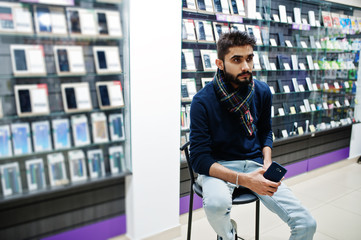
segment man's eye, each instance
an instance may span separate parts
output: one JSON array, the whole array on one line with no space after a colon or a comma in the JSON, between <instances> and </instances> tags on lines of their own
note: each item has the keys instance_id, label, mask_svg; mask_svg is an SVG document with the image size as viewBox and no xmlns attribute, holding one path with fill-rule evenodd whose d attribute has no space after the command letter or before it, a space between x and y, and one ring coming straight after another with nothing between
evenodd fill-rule
<instances>
[{"instance_id":1,"label":"man's eye","mask_svg":"<svg viewBox=\"0 0 361 240\"><path fill-rule=\"evenodd\" d=\"M251 57L246 59L247 62L250 62L254 59Z\"/></svg>"}]
</instances>

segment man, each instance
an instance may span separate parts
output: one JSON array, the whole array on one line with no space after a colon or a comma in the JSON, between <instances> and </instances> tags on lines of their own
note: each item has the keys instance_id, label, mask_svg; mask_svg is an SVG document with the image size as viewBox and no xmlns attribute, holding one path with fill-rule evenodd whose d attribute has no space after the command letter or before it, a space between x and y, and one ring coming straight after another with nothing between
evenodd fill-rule
<instances>
[{"instance_id":1,"label":"man","mask_svg":"<svg viewBox=\"0 0 361 240\"><path fill-rule=\"evenodd\" d=\"M254 38L246 33L237 31L223 34L217 43L218 58L216 62L218 69L212 82L208 84L194 96L191 106L190 158L194 171L199 174L197 181L203 188L203 206L209 222L221 240L231 240L235 239L237 229L234 221L229 218L232 205L231 196L235 187L242 186L250 189L257 194L264 205L279 216L291 229L291 239L304 240L312 239L316 229L316 222L307 210L300 203L284 183L269 181L262 176L272 162L271 153L273 143L271 125L271 115L272 95L267 84L253 79L252 75L253 63L253 48L256 42Z\"/></svg>"}]
</instances>

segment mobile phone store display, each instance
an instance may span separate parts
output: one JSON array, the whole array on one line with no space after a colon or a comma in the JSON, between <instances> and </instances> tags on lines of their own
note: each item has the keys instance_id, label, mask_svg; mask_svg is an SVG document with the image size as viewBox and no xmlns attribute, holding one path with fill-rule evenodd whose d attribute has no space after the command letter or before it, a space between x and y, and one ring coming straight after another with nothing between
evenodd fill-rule
<instances>
[{"instance_id":1,"label":"mobile phone store display","mask_svg":"<svg viewBox=\"0 0 361 240\"><path fill-rule=\"evenodd\" d=\"M182 141L187 141L189 134L189 113L191 100L194 92L190 93L190 86L196 85L196 92L212 80L216 70L215 61L217 57L216 43L222 33L234 31L245 31L256 39L253 60L253 77L268 84L273 97L273 105L271 111L273 135L274 140L279 140L329 130L350 125L354 122L354 114L357 73L359 54L361 47L359 34L361 30L361 18L355 16L354 11L360 8L337 4L322 4L318 1L288 1L272 0L257 1L250 0L236 1L200 1L183 1L182 62L182 97L181 120Z\"/></svg>"},{"instance_id":2,"label":"mobile phone store display","mask_svg":"<svg viewBox=\"0 0 361 240\"><path fill-rule=\"evenodd\" d=\"M0 202L11 197L28 197L43 191L51 193L59 187L67 189L76 186L87 186L102 179L106 181L116 178L122 178L131 172L127 143L130 139L127 135L128 116L127 79L127 68L123 65L129 55L127 51L128 47L123 45L128 37L127 20L123 14L124 6L120 1L100 1L96 0L78 1L55 1L51 5L41 1L23 1L19 3L9 0L0 2L0 47L2 51L0 69Z\"/></svg>"}]
</instances>

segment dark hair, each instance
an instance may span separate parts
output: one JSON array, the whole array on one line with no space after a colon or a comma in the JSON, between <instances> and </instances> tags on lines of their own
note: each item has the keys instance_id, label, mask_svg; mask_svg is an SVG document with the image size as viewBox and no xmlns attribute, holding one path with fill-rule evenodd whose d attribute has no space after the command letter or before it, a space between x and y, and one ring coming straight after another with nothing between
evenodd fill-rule
<instances>
[{"instance_id":1,"label":"dark hair","mask_svg":"<svg viewBox=\"0 0 361 240\"><path fill-rule=\"evenodd\" d=\"M246 32L237 31L233 31L231 32L222 34L219 39L217 43L217 50L218 58L222 60L224 60L225 54L226 56L229 52L229 48L237 46L241 46L250 45L254 47L256 43L256 40L253 35L250 35Z\"/></svg>"}]
</instances>

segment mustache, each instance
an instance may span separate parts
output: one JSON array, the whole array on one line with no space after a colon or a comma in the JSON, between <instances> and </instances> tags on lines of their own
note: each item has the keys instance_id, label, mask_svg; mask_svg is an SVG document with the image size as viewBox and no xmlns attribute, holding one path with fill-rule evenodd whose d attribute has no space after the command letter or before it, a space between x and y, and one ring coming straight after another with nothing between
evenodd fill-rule
<instances>
[{"instance_id":1,"label":"mustache","mask_svg":"<svg viewBox=\"0 0 361 240\"><path fill-rule=\"evenodd\" d=\"M252 73L247 71L247 72L240 73L236 76L237 78L240 77L248 76L249 78L252 74Z\"/></svg>"}]
</instances>

